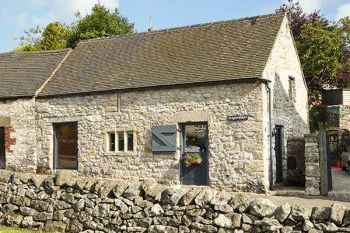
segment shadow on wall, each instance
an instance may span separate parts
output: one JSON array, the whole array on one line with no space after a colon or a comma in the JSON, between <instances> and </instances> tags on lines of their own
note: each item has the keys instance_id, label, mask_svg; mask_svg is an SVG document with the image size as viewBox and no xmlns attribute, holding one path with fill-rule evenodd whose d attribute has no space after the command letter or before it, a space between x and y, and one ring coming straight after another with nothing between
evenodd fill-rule
<instances>
[{"instance_id":1,"label":"shadow on wall","mask_svg":"<svg viewBox=\"0 0 350 233\"><path fill-rule=\"evenodd\" d=\"M280 77L276 74L273 88L274 92L273 101L273 124L274 126L278 125L283 127L282 140L282 148L283 180L283 185L300 186L305 186L305 144L304 135L309 133L309 128L308 119L300 115L296 108L296 104L301 104L293 100L293 98L297 98L296 94L298 90L288 90L295 94L291 96L284 88ZM273 149L274 156L273 157L274 180L276 180L276 171L277 167L276 162L276 153ZM275 136L273 139L273 148L275 148ZM307 109L307 98L306 100L305 106Z\"/></svg>"}]
</instances>

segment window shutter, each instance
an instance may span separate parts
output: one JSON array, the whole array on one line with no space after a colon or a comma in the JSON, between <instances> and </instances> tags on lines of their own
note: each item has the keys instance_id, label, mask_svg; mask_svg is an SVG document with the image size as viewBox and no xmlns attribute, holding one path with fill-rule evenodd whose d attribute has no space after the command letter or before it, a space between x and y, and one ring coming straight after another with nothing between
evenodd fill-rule
<instances>
[{"instance_id":1,"label":"window shutter","mask_svg":"<svg viewBox=\"0 0 350 233\"><path fill-rule=\"evenodd\" d=\"M164 125L162 126L156 126L152 128L152 151L156 153L162 152L169 153L176 152L177 146L176 134L177 130L177 126L175 125Z\"/></svg>"}]
</instances>

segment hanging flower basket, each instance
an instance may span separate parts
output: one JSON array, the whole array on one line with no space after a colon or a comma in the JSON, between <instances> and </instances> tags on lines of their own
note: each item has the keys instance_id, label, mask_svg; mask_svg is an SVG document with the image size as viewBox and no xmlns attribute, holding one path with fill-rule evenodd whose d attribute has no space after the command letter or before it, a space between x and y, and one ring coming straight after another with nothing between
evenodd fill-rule
<instances>
[{"instance_id":1,"label":"hanging flower basket","mask_svg":"<svg viewBox=\"0 0 350 233\"><path fill-rule=\"evenodd\" d=\"M203 163L203 159L201 153L190 153L185 156L185 163L186 167L189 167L195 165L201 165Z\"/></svg>"}]
</instances>

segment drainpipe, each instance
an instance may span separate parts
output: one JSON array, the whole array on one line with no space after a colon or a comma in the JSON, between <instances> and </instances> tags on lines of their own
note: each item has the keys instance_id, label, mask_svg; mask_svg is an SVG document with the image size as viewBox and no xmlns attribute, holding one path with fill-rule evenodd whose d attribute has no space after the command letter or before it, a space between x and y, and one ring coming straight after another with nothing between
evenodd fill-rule
<instances>
[{"instance_id":1,"label":"drainpipe","mask_svg":"<svg viewBox=\"0 0 350 233\"><path fill-rule=\"evenodd\" d=\"M271 106L272 108L271 99L271 88L269 84L269 82L265 82L265 85L268 96L268 108L269 134L269 157L270 163L269 180L270 190L272 190L273 184L273 161L272 156L273 152L272 143L272 117Z\"/></svg>"}]
</instances>

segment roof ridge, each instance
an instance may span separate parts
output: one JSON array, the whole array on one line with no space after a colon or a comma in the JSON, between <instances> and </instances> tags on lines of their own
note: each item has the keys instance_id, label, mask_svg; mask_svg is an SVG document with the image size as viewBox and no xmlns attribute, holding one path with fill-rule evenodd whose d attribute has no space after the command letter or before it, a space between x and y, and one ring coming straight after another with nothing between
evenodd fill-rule
<instances>
[{"instance_id":1,"label":"roof ridge","mask_svg":"<svg viewBox=\"0 0 350 233\"><path fill-rule=\"evenodd\" d=\"M67 48L63 49L53 50L48 50L32 51L14 51L4 52L0 53L0 55L13 54L45 54L56 53L65 52L71 50L71 48Z\"/></svg>"},{"instance_id":2,"label":"roof ridge","mask_svg":"<svg viewBox=\"0 0 350 233\"><path fill-rule=\"evenodd\" d=\"M79 42L78 45L82 43L97 42L104 40L110 40L114 39L123 38L133 37L146 35L162 33L165 32L182 30L187 29L192 29L200 27L204 27L208 26L224 24L235 22L251 20L257 19L266 18L282 15L286 15L285 11L279 13L274 13L254 16L235 19L217 21L206 23L202 23L189 25L173 27L161 29L153 31L146 31L132 34L122 35L114 35L103 37L96 38L85 40Z\"/></svg>"}]
</instances>

